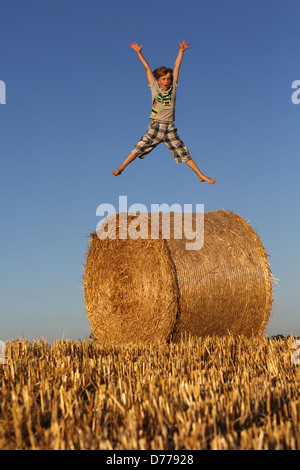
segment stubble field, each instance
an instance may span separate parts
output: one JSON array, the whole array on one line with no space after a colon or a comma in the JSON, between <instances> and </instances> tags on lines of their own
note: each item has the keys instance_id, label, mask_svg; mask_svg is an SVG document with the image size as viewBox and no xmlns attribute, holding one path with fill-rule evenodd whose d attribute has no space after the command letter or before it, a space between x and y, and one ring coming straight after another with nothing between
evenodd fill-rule
<instances>
[{"instance_id":1,"label":"stubble field","mask_svg":"<svg viewBox=\"0 0 300 470\"><path fill-rule=\"evenodd\" d=\"M211 337L207 338L187 338L178 343L145 345L139 344L112 346L91 342L58 341L52 344L42 341L30 342L22 339L6 343L6 363L0 365L0 449L71 449L136 450L190 450L213 449L220 450L239 449L270 450L277 449L298 450L300 446L300 366L293 361L293 338L279 340Z\"/></svg>"}]
</instances>

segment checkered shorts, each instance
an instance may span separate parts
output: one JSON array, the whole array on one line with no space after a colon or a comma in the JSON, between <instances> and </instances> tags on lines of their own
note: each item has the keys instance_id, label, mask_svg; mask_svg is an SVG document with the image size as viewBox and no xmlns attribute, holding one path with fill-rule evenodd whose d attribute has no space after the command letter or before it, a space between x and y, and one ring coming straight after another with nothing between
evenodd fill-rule
<instances>
[{"instance_id":1,"label":"checkered shorts","mask_svg":"<svg viewBox=\"0 0 300 470\"><path fill-rule=\"evenodd\" d=\"M153 121L149 124L147 132L136 145L132 151L136 156L142 159L147 155L158 145L162 142L168 147L177 163L185 162L192 159L188 150L179 136L177 132L177 129L173 123L166 123L155 121Z\"/></svg>"}]
</instances>

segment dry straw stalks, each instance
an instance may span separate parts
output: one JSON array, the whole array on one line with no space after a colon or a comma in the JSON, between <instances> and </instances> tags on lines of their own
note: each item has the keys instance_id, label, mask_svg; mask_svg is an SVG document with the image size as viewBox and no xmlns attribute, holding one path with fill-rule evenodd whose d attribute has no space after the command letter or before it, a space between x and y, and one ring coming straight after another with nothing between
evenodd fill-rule
<instances>
[{"instance_id":1,"label":"dry straw stalks","mask_svg":"<svg viewBox=\"0 0 300 470\"><path fill-rule=\"evenodd\" d=\"M176 343L111 345L88 342L58 341L51 346L45 342L18 340L6 344L6 364L0 365L0 449L147 449L151 450L244 449L277 449L300 450L300 368L291 361L292 339L278 341L227 336L199 338L190 337Z\"/></svg>"}]
</instances>

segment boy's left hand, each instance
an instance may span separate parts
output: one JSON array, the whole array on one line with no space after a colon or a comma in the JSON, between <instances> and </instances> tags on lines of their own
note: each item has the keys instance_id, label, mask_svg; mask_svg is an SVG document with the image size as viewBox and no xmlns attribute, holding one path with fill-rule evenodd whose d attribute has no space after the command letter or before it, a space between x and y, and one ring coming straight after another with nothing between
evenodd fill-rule
<instances>
[{"instance_id":1,"label":"boy's left hand","mask_svg":"<svg viewBox=\"0 0 300 470\"><path fill-rule=\"evenodd\" d=\"M188 42L184 39L182 43L181 44L178 40L178 43L180 47L181 50L184 51L189 48L191 48L189 43L186 43Z\"/></svg>"}]
</instances>

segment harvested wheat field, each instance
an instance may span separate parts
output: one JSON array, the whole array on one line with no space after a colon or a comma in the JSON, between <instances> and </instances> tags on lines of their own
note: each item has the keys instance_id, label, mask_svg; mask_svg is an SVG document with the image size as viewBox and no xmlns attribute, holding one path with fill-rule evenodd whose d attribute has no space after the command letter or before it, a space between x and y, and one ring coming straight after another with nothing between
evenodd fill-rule
<instances>
[{"instance_id":1,"label":"harvested wheat field","mask_svg":"<svg viewBox=\"0 0 300 470\"><path fill-rule=\"evenodd\" d=\"M292 362L293 338L276 340L227 336L223 337L187 338L175 343L107 345L94 342L57 341L53 345L38 341L30 342L22 339L6 343L6 363L0 365L0 449L84 449L121 450L160 450L243 449L265 450L276 449L300 450L300 367Z\"/></svg>"}]
</instances>

